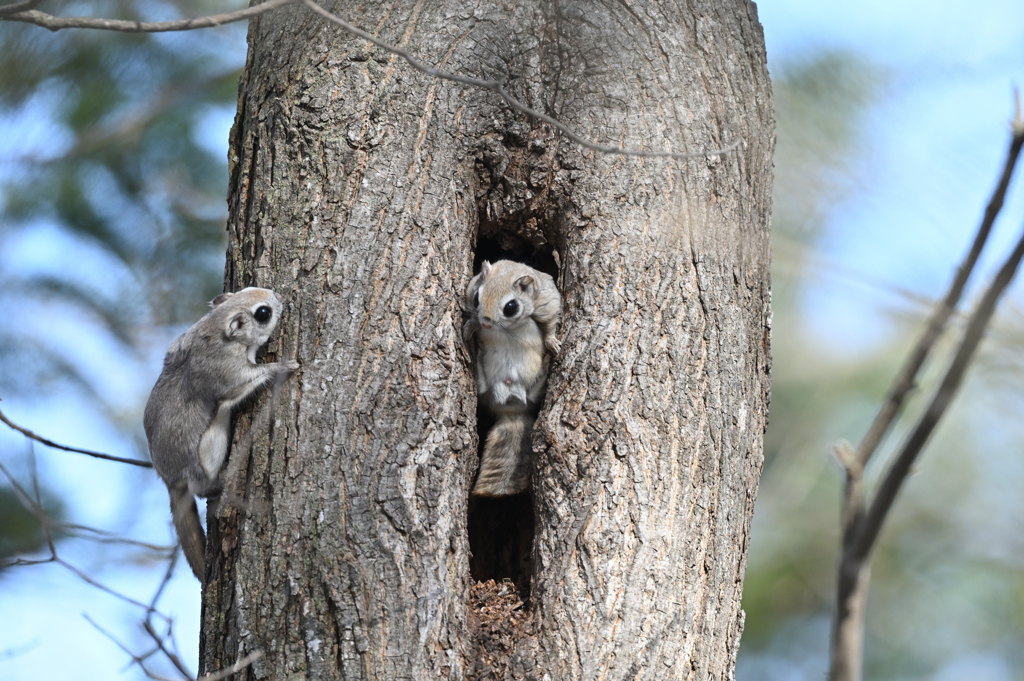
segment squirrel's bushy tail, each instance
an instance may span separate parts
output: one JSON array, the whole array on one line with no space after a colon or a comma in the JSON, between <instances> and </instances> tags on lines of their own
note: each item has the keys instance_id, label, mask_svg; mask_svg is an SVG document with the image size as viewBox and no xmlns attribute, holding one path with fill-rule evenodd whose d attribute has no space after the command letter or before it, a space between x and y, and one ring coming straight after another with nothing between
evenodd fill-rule
<instances>
[{"instance_id":1,"label":"squirrel's bushy tail","mask_svg":"<svg viewBox=\"0 0 1024 681\"><path fill-rule=\"evenodd\" d=\"M531 432L535 418L524 412L501 414L487 436L480 464L479 474L472 493L479 496L503 496L517 494L525 491L529 485L529 457L531 449Z\"/></svg>"},{"instance_id":2,"label":"squirrel's bushy tail","mask_svg":"<svg viewBox=\"0 0 1024 681\"><path fill-rule=\"evenodd\" d=\"M185 556L194 574L200 582L204 582L205 560L205 535L200 521L195 498L189 490L187 482L183 482L169 489L170 503L174 525Z\"/></svg>"}]
</instances>

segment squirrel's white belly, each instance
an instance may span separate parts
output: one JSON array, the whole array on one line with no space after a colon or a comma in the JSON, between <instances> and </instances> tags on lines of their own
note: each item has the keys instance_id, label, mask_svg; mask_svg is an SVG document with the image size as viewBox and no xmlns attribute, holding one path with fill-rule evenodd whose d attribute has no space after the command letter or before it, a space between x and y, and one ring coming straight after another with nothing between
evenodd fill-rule
<instances>
[{"instance_id":1,"label":"squirrel's white belly","mask_svg":"<svg viewBox=\"0 0 1024 681\"><path fill-rule=\"evenodd\" d=\"M477 391L482 394L489 392L493 405L506 405L511 400L521 402L523 407L533 397L537 383L543 381L543 341L539 328L532 321L519 325L512 334L499 329L481 330L482 359L482 380Z\"/></svg>"}]
</instances>

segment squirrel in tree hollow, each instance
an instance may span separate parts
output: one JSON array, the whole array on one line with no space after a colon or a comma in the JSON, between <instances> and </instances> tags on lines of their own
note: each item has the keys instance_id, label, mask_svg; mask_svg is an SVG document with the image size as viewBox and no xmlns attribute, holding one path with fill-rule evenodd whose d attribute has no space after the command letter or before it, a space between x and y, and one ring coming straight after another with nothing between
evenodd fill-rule
<instances>
[{"instance_id":1,"label":"squirrel in tree hollow","mask_svg":"<svg viewBox=\"0 0 1024 681\"><path fill-rule=\"evenodd\" d=\"M519 263L502 259L494 263L484 261L480 272L471 280L467 290L465 310L469 317L463 328L463 338L476 360L478 396L497 419L486 438L473 494L483 496L504 496L524 492L529 486L529 459L532 427L543 396L550 357L558 353L560 343L555 336L561 308L561 297L551 276Z\"/></svg>"},{"instance_id":2,"label":"squirrel in tree hollow","mask_svg":"<svg viewBox=\"0 0 1024 681\"><path fill-rule=\"evenodd\" d=\"M220 294L209 304L213 309L175 340L165 358L163 368L145 407L144 425L154 468L168 488L174 525L188 563L197 578L203 582L205 566L205 538L194 497L216 496L223 489L217 477L227 455L230 439L230 417L234 407L263 388L287 378L299 365L291 361L256 365L256 351L266 343L277 325L283 308L283 296L270 290L250 287L237 292Z\"/></svg>"}]
</instances>

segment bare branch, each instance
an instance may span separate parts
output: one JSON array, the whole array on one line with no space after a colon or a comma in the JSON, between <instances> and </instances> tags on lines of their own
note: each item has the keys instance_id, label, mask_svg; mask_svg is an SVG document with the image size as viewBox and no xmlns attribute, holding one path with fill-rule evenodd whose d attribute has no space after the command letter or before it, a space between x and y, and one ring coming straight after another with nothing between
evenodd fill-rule
<instances>
[{"instance_id":1,"label":"bare branch","mask_svg":"<svg viewBox=\"0 0 1024 681\"><path fill-rule=\"evenodd\" d=\"M8 13L0 12L0 20L29 23L54 31L69 28L82 28L134 33L145 33L183 31L214 27L247 19L295 2L297 0L269 0L264 3L233 12L197 18L160 22L146 22L87 17L58 17L32 9ZM30 1L22 4L33 6L39 3Z\"/></svg>"},{"instance_id":2,"label":"bare branch","mask_svg":"<svg viewBox=\"0 0 1024 681\"><path fill-rule=\"evenodd\" d=\"M107 531L83 525L55 521L48 515L39 500L38 489L36 491L36 500L31 499L27 491L18 482L6 467L0 464L0 471L7 479L23 507L31 513L41 525L49 538L49 531L52 530L87 540L103 543L121 543L163 553L177 550L177 545L167 546L156 545L119 536ZM33 563L50 562L55 559L56 553L52 540L48 540L52 557L44 561L32 561ZM27 564L23 562L18 564Z\"/></svg>"},{"instance_id":3,"label":"bare branch","mask_svg":"<svg viewBox=\"0 0 1024 681\"><path fill-rule=\"evenodd\" d=\"M147 618L156 611L156 605L163 592L170 580L176 567L179 553L176 549L168 562L168 567L153 597L147 610ZM173 548L177 549L177 545Z\"/></svg>"},{"instance_id":4,"label":"bare branch","mask_svg":"<svg viewBox=\"0 0 1024 681\"><path fill-rule=\"evenodd\" d=\"M999 299L1014 277L1024 256L1024 235L1023 233L1014 250L1004 263L976 308L969 321L962 340L950 365L927 409L920 418L882 482L866 516L853 550L854 555L867 555L876 539L887 514L912 465L954 397L972 358L979 345Z\"/></svg>"},{"instance_id":5,"label":"bare branch","mask_svg":"<svg viewBox=\"0 0 1024 681\"><path fill-rule=\"evenodd\" d=\"M40 502L33 499L24 488L17 481L9 470L2 464L0 464L0 472L7 478L10 485L16 496L23 507L30 512L43 527L46 535L48 546L50 550L50 558L42 562L51 562L57 560L57 556L55 546L47 526L49 518ZM35 484L34 474L33 470L33 481Z\"/></svg>"},{"instance_id":6,"label":"bare branch","mask_svg":"<svg viewBox=\"0 0 1024 681\"><path fill-rule=\"evenodd\" d=\"M957 351L931 402L889 469L869 506L864 493L863 470L893 423L915 383L917 375L955 310L1003 203L1007 189L1024 142L1024 120L1021 115L1019 93L1015 91L1015 114L1011 125L1012 137L1003 171L988 204L972 245L959 267L947 293L931 313L924 331L897 375L883 404L856 451L842 444L835 450L846 471L842 517L842 552L837 572L835 611L833 615L829 679L833 681L860 681L862 672L864 615L870 573L869 557L887 515L913 464L948 407L992 317L999 298L1014 276L1024 254L1024 235L987 290L969 320Z\"/></svg>"},{"instance_id":7,"label":"bare branch","mask_svg":"<svg viewBox=\"0 0 1024 681\"><path fill-rule=\"evenodd\" d=\"M175 552L171 559L160 583L147 609L142 625L146 632L155 643L155 647L142 654L134 653L86 615L86 619L98 630L110 639L132 658L132 664L137 664L148 677L162 681L169 680L152 672L145 664L146 660L157 652L161 652L187 680L195 678L180 659L177 653L168 648L167 641L173 638L172 632L173 620L156 610L156 605L173 575L179 554ZM258 650L244 657L228 668L199 677L205 681L219 681L240 671L262 657L262 652ZM159 615L167 624L167 632L162 635L157 631L152 621L152 615Z\"/></svg>"},{"instance_id":8,"label":"bare branch","mask_svg":"<svg viewBox=\"0 0 1024 681\"><path fill-rule=\"evenodd\" d=\"M984 246L996 218L1003 205L1006 192L1024 141L1024 125L1021 121L1018 97L1011 141L1003 171L990 199L970 250L961 263L946 295L932 313L927 323L925 330L898 373L883 404L857 449L862 469L877 449L901 408L909 392L914 388L917 375L937 340L945 328L961 297L968 279Z\"/></svg>"},{"instance_id":9,"label":"bare branch","mask_svg":"<svg viewBox=\"0 0 1024 681\"><path fill-rule=\"evenodd\" d=\"M100 590L125 602L143 609L148 609L147 605L114 590L97 581L82 570L57 557L53 561L61 565L87 583ZM160 616L167 618L164 614Z\"/></svg>"},{"instance_id":10,"label":"bare branch","mask_svg":"<svg viewBox=\"0 0 1024 681\"><path fill-rule=\"evenodd\" d=\"M852 529L858 521L863 508L863 478L864 468L855 450L849 442L843 440L834 447L834 453L837 459L843 467L846 475L841 520L844 532L844 545L848 540Z\"/></svg>"},{"instance_id":11,"label":"bare branch","mask_svg":"<svg viewBox=\"0 0 1024 681\"><path fill-rule=\"evenodd\" d=\"M147 653L140 655L134 653L126 646L87 615L82 615L90 624L132 658L133 665L137 663L147 677L160 681L174 681L166 677L156 674L146 667L145 661L152 653ZM239 672L264 656L261 650L257 650L240 659L230 667L198 677L202 681L219 681ZM165 652L185 678L190 680L194 677L177 662L177 658L167 651L163 644L163 639L156 634L152 629L148 622L145 622L147 630L157 642L161 651Z\"/></svg>"},{"instance_id":12,"label":"bare branch","mask_svg":"<svg viewBox=\"0 0 1024 681\"><path fill-rule=\"evenodd\" d=\"M48 542L51 554L47 559L25 559L17 558L0 562L0 567L5 567L51 563L57 563L90 585L128 603L142 608L147 611L147 619L154 613L166 621L171 621L169 617L155 610L152 605L149 606L116 591L98 582L83 571L60 558L57 554L55 545L49 537L49 533L47 529ZM36 501L17 481L8 469L0 462L0 473L7 477L11 486L22 505L33 514L45 529L51 526L55 524L47 515L40 502Z\"/></svg>"},{"instance_id":13,"label":"bare branch","mask_svg":"<svg viewBox=\"0 0 1024 681\"><path fill-rule=\"evenodd\" d=\"M41 4L42 0L24 0L26 1L0 6L0 20L11 15L33 9L40 4Z\"/></svg>"},{"instance_id":14,"label":"bare branch","mask_svg":"<svg viewBox=\"0 0 1024 681\"><path fill-rule=\"evenodd\" d=\"M154 641L158 647L179 672L189 679L194 678L190 672L176 654L167 648L164 638L157 633L151 622L148 619L143 622L144 629Z\"/></svg>"},{"instance_id":15,"label":"bare branch","mask_svg":"<svg viewBox=\"0 0 1024 681\"><path fill-rule=\"evenodd\" d=\"M96 458L124 463L146 468L153 468L150 462L134 459L129 459L110 455L89 450L80 449L62 445L42 437L27 429L17 425L11 421L0 410L0 420L12 429L24 435L29 438L47 446L53 448L74 453L84 454Z\"/></svg>"},{"instance_id":16,"label":"bare branch","mask_svg":"<svg viewBox=\"0 0 1024 681\"><path fill-rule=\"evenodd\" d=\"M606 154L645 158L693 159L722 155L737 149L742 141L736 141L724 148L697 152L648 151L626 149L614 146L596 144L575 133L572 129L555 119L522 103L509 94L501 81L485 80L441 71L422 63L406 50L386 42L344 20L320 6L312 0L300 0L307 8L350 33L368 41L386 51L402 58L415 69L429 76L494 92L513 108L556 129L569 139L584 148Z\"/></svg>"}]
</instances>

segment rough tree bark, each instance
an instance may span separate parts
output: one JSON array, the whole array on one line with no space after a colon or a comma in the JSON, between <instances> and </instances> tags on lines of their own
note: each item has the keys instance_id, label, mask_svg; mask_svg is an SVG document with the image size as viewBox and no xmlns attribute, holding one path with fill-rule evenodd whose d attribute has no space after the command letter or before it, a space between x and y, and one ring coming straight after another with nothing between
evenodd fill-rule
<instances>
[{"instance_id":1,"label":"rough tree bark","mask_svg":"<svg viewBox=\"0 0 1024 681\"><path fill-rule=\"evenodd\" d=\"M769 389L769 226L773 117L763 40L754 5L743 0L523 3L455 0L371 2L326 7L445 70L505 80L511 93L595 140L642 148L699 151L743 140L742 148L721 157L679 161L612 157L581 150L505 106L495 94L428 78L392 55L351 38L299 6L262 16L252 24L232 143L227 287L269 286L287 295L286 317L268 352L297 358L303 368L281 391L272 427L232 453L228 483L246 502L213 504L209 516L208 582L203 594L202 665L215 670L258 648L264 652L248 676L281 679L730 679L743 625L740 599L749 529L760 468ZM479 440L471 362L460 341L461 297L482 256L524 257L554 273L564 296L563 340L535 431L532 495L500 508L468 509ZM509 557L486 557L534 538L509 569L527 599L527 616L499 642L484 639L469 601L471 579L469 526L494 520L489 514L506 514L511 535L482 537L474 547L477 577L499 576ZM235 428L243 435L251 419L243 415Z\"/></svg>"}]
</instances>

